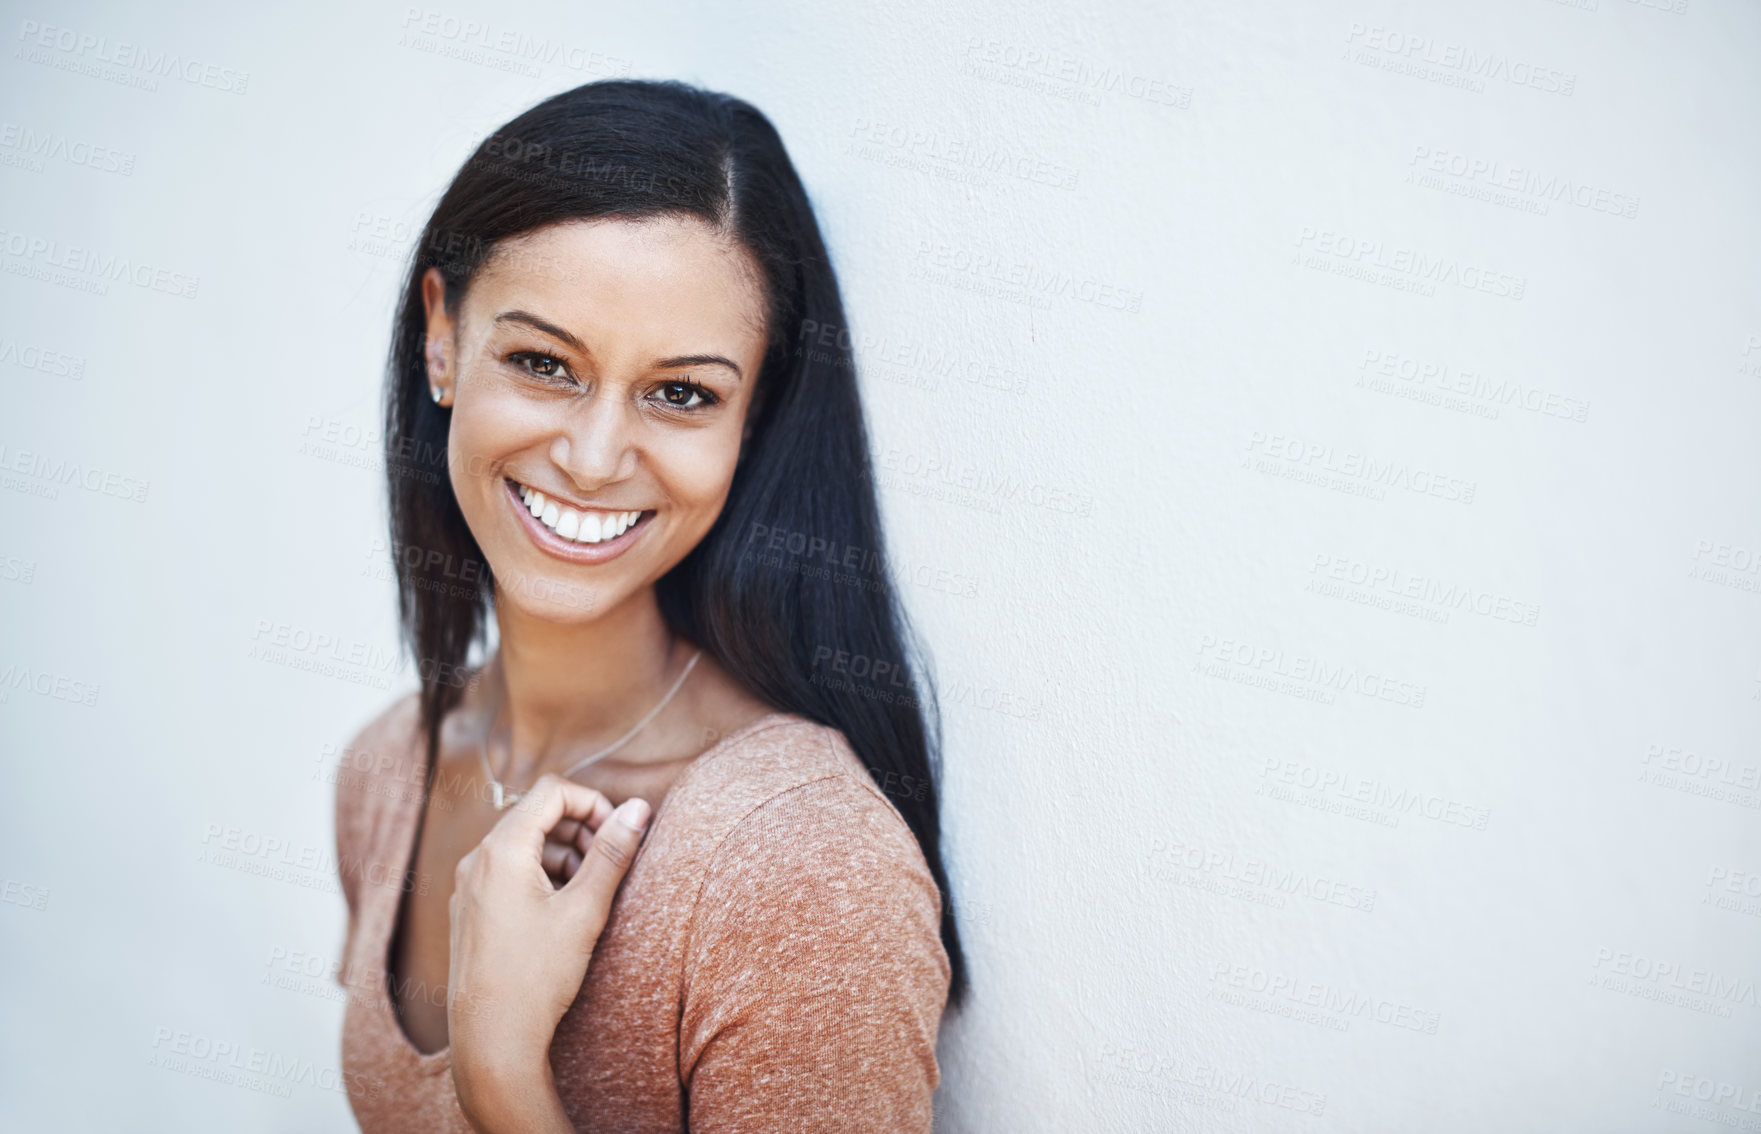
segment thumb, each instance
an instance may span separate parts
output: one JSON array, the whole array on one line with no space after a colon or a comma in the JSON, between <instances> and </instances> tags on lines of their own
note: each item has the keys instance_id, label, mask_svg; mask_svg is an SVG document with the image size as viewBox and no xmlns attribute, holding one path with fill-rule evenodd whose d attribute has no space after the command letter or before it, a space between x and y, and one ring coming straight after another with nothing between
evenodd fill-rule
<instances>
[{"instance_id":1,"label":"thumb","mask_svg":"<svg viewBox=\"0 0 1761 1134\"><path fill-rule=\"evenodd\" d=\"M558 895L571 904L585 921L587 934L596 939L604 926L617 890L633 861L646 830L651 812L648 804L640 798L631 798L620 805L598 828L580 866Z\"/></svg>"}]
</instances>

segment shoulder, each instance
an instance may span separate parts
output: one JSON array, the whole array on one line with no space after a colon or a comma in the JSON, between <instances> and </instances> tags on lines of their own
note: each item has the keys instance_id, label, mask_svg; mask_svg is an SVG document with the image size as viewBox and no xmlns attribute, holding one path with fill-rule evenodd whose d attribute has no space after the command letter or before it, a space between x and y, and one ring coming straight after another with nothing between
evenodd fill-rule
<instances>
[{"instance_id":1,"label":"shoulder","mask_svg":"<svg viewBox=\"0 0 1761 1134\"><path fill-rule=\"evenodd\" d=\"M915 836L895 807L878 789L841 731L789 713L756 731L735 749L718 755L691 788L719 799L712 822L716 831L693 916L693 932L700 945L710 941L797 956L833 943L827 932L858 933L896 950L918 943L934 965L947 965L940 944L941 897Z\"/></svg>"},{"instance_id":2,"label":"shoulder","mask_svg":"<svg viewBox=\"0 0 1761 1134\"><path fill-rule=\"evenodd\" d=\"M716 848L717 860L746 847L787 854L811 854L797 849L854 837L874 849L923 865L915 837L894 805L884 795L843 732L795 713L774 712L752 723L706 753L691 775L674 789L679 799L668 801L678 821L696 826ZM764 837L787 834L787 840Z\"/></svg>"},{"instance_id":3,"label":"shoulder","mask_svg":"<svg viewBox=\"0 0 1761 1134\"><path fill-rule=\"evenodd\" d=\"M415 729L419 722L420 713L418 692L413 690L393 701L372 718L356 730L352 737L350 747L371 745L376 742L405 735Z\"/></svg>"},{"instance_id":4,"label":"shoulder","mask_svg":"<svg viewBox=\"0 0 1761 1134\"><path fill-rule=\"evenodd\" d=\"M680 1066L693 1114L712 1115L719 1129L772 1129L779 1118L797 1128L930 1129L930 1098L940 1078L934 1049L950 979L950 965L940 938L940 894L912 832L837 730L802 720L766 730L727 764L755 775L764 785L743 800L709 858L688 923L680 990Z\"/></svg>"},{"instance_id":5,"label":"shoulder","mask_svg":"<svg viewBox=\"0 0 1761 1134\"><path fill-rule=\"evenodd\" d=\"M375 823L379 808L405 790L422 791L424 767L418 694L412 692L395 701L354 732L352 738L337 751L332 767L338 844L358 846Z\"/></svg>"},{"instance_id":6,"label":"shoulder","mask_svg":"<svg viewBox=\"0 0 1761 1134\"><path fill-rule=\"evenodd\" d=\"M827 933L861 933L896 950L923 943L945 965L940 944L941 895L914 835L890 803L852 773L821 777L777 794L744 816L722 841L711 860L696 919L699 925L720 918L739 934L753 933L787 953L823 950ZM743 911L756 903L761 910L759 918L749 921Z\"/></svg>"},{"instance_id":7,"label":"shoulder","mask_svg":"<svg viewBox=\"0 0 1761 1134\"><path fill-rule=\"evenodd\" d=\"M419 696L413 691L394 701L356 731L339 752L337 766L358 772L379 775L396 774L413 762L420 763L422 737Z\"/></svg>"}]
</instances>

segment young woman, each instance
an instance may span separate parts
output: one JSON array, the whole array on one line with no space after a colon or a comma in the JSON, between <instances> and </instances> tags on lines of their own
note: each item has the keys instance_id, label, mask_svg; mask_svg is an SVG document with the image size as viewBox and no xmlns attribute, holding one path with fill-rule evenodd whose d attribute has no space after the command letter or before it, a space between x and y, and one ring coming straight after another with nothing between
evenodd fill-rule
<instances>
[{"instance_id":1,"label":"young woman","mask_svg":"<svg viewBox=\"0 0 1761 1134\"><path fill-rule=\"evenodd\" d=\"M403 623L422 684L355 737L336 795L339 872L349 908L342 1072L363 1131L586 1131L929 1130L940 1017L967 985L939 843L934 744L885 563L865 430L837 283L803 187L772 124L747 102L676 83L613 81L581 86L523 113L480 145L443 196L421 238L396 321L386 405L391 524Z\"/></svg>"}]
</instances>

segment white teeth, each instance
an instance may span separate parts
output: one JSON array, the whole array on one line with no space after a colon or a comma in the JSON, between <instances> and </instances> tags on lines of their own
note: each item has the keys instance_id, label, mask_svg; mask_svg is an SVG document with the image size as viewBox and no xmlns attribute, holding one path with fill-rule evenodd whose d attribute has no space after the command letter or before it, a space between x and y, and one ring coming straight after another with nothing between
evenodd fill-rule
<instances>
[{"instance_id":1,"label":"white teeth","mask_svg":"<svg viewBox=\"0 0 1761 1134\"><path fill-rule=\"evenodd\" d=\"M524 485L519 485L521 499L533 515L563 538L587 544L604 542L619 537L640 519L642 511L606 512L580 512L545 497L543 493Z\"/></svg>"}]
</instances>

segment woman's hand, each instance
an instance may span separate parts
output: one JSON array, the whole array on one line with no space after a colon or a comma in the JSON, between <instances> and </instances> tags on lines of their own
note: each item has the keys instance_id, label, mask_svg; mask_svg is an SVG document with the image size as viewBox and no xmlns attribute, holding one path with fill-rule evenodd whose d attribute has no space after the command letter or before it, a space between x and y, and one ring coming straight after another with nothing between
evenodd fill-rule
<instances>
[{"instance_id":1,"label":"woman's hand","mask_svg":"<svg viewBox=\"0 0 1761 1134\"><path fill-rule=\"evenodd\" d=\"M560 888L572 878L589 850L598 822L564 818L547 833L542 858L545 871L551 878L554 886Z\"/></svg>"},{"instance_id":2,"label":"woman's hand","mask_svg":"<svg viewBox=\"0 0 1761 1134\"><path fill-rule=\"evenodd\" d=\"M557 1024L578 995L615 894L637 851L650 815L646 801L632 798L615 810L601 793L548 773L459 861L449 907L451 952L448 985L448 1030L453 1075L462 1109L479 1130L537 1129L539 1120L562 1114L551 1079L548 1052ZM567 879L559 888L553 872Z\"/></svg>"}]
</instances>

